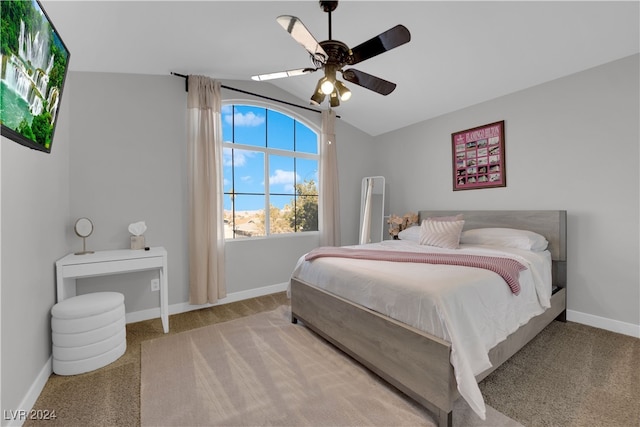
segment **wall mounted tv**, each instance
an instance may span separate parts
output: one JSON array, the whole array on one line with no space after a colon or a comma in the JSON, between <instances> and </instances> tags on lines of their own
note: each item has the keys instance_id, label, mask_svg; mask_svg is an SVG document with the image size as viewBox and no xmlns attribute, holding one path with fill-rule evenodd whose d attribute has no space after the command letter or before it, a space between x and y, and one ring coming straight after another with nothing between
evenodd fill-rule
<instances>
[{"instance_id":1,"label":"wall mounted tv","mask_svg":"<svg viewBox=\"0 0 640 427\"><path fill-rule=\"evenodd\" d=\"M0 113L1 135L33 149L50 154L70 57L70 53L38 0L0 0Z\"/></svg>"}]
</instances>

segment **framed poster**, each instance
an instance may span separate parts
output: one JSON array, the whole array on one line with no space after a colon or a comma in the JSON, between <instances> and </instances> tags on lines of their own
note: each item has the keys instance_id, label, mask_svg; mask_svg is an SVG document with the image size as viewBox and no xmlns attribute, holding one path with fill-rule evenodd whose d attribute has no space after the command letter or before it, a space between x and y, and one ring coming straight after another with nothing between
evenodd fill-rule
<instances>
[{"instance_id":1,"label":"framed poster","mask_svg":"<svg viewBox=\"0 0 640 427\"><path fill-rule=\"evenodd\" d=\"M506 186L504 121L497 122L458 132L452 134L453 180L453 191Z\"/></svg>"}]
</instances>

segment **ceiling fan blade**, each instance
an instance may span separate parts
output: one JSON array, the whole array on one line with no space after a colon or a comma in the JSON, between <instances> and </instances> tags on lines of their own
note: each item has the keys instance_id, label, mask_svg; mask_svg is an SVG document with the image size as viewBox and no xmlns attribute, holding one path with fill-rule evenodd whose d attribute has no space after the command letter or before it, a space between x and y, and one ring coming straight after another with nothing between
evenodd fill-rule
<instances>
[{"instance_id":1,"label":"ceiling fan blade","mask_svg":"<svg viewBox=\"0 0 640 427\"><path fill-rule=\"evenodd\" d=\"M350 82L376 92L386 96L395 90L396 84L377 77L352 68L342 71L342 75L344 79Z\"/></svg>"},{"instance_id":2,"label":"ceiling fan blade","mask_svg":"<svg viewBox=\"0 0 640 427\"><path fill-rule=\"evenodd\" d=\"M361 44L352 49L352 54L348 63L351 65L358 63L371 58L406 43L410 41L411 37L409 30L402 25L398 25Z\"/></svg>"},{"instance_id":3,"label":"ceiling fan blade","mask_svg":"<svg viewBox=\"0 0 640 427\"><path fill-rule=\"evenodd\" d=\"M282 15L277 18L277 22L301 45L309 52L314 59L324 63L328 57L327 54L314 37L300 20L296 17L288 15Z\"/></svg>"},{"instance_id":4,"label":"ceiling fan blade","mask_svg":"<svg viewBox=\"0 0 640 427\"><path fill-rule=\"evenodd\" d=\"M262 81L290 77L312 73L318 69L312 68L299 68L301 69L296 69L284 71L263 74L257 75L252 76L251 79L257 81Z\"/></svg>"}]
</instances>

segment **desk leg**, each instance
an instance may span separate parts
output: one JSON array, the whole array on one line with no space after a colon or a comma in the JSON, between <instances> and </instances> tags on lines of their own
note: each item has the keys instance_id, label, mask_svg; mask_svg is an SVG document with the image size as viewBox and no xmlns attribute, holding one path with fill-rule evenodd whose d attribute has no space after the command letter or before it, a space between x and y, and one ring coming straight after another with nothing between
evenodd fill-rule
<instances>
[{"instance_id":1,"label":"desk leg","mask_svg":"<svg viewBox=\"0 0 640 427\"><path fill-rule=\"evenodd\" d=\"M57 290L57 303L64 301L66 299L76 296L76 278L66 278L58 277Z\"/></svg>"},{"instance_id":2,"label":"desk leg","mask_svg":"<svg viewBox=\"0 0 640 427\"><path fill-rule=\"evenodd\" d=\"M164 262L164 267L159 270L160 290L160 311L161 317L164 333L169 333L168 304L168 281L166 256Z\"/></svg>"}]
</instances>

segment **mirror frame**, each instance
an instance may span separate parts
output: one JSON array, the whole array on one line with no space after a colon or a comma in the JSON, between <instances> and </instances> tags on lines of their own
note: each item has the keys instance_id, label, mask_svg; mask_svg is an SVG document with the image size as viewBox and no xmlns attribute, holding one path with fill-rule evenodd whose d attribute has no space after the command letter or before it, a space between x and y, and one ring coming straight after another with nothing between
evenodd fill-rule
<instances>
[{"instance_id":1,"label":"mirror frame","mask_svg":"<svg viewBox=\"0 0 640 427\"><path fill-rule=\"evenodd\" d=\"M370 176L362 178L361 197L360 219L359 238L359 244L370 243L377 243L384 240L385 218L384 219L385 203L385 186L386 184L384 176ZM366 201L370 179L373 183L371 195L381 195L380 200L376 200L369 209L369 218L368 222L369 226L369 237L366 242L365 229L367 225L365 216L367 212Z\"/></svg>"},{"instance_id":2,"label":"mirror frame","mask_svg":"<svg viewBox=\"0 0 640 427\"><path fill-rule=\"evenodd\" d=\"M89 237L93 232L94 227L92 221L85 217L81 217L83 218L80 218L76 221L74 226L74 230L77 236L83 238ZM91 229L87 232L89 233L84 234L79 231L80 225L83 229L85 226L85 221L90 228Z\"/></svg>"},{"instance_id":3,"label":"mirror frame","mask_svg":"<svg viewBox=\"0 0 640 427\"><path fill-rule=\"evenodd\" d=\"M83 250L79 252L76 252L73 254L78 255L91 254L95 251L86 251L86 238L92 234L94 230L94 226L91 220L85 217L81 217L75 222L74 227L74 231L77 236L83 238ZM87 233L81 233L79 229L89 226L90 228Z\"/></svg>"}]
</instances>

